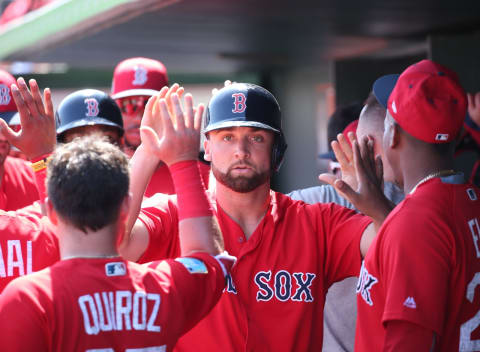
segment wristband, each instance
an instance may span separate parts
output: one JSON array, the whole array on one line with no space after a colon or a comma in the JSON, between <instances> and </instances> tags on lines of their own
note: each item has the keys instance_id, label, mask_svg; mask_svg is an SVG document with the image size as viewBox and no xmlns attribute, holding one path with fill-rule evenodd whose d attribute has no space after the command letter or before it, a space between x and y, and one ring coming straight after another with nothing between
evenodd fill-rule
<instances>
[{"instance_id":1,"label":"wristband","mask_svg":"<svg viewBox=\"0 0 480 352\"><path fill-rule=\"evenodd\" d=\"M170 171L177 196L179 220L196 217L211 216L214 214L213 213L204 188L196 160L190 160L186 161L182 161L169 166Z\"/></svg>"},{"instance_id":2,"label":"wristband","mask_svg":"<svg viewBox=\"0 0 480 352\"><path fill-rule=\"evenodd\" d=\"M46 154L39 157L35 158L31 160L31 166L34 172L37 172L46 169L47 165L51 158L51 154Z\"/></svg>"}]
</instances>

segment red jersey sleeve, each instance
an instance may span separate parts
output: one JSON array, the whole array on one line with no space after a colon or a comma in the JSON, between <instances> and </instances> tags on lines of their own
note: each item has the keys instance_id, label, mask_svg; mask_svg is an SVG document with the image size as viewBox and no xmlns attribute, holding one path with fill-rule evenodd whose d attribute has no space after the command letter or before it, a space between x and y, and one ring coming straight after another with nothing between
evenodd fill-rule
<instances>
[{"instance_id":1,"label":"red jersey sleeve","mask_svg":"<svg viewBox=\"0 0 480 352\"><path fill-rule=\"evenodd\" d=\"M322 216L321 221L322 230L325 234L325 246L326 250L325 263L325 276L326 288L335 282L340 281L347 277L358 276L362 261L360 249L360 240L367 226L371 223L371 219L350 209L331 203L325 206Z\"/></svg>"},{"instance_id":2,"label":"red jersey sleeve","mask_svg":"<svg viewBox=\"0 0 480 352\"><path fill-rule=\"evenodd\" d=\"M172 291L169 293L176 296L176 302L175 307L177 310L176 319L183 319L181 324L182 328L181 334L185 333L195 325L213 308L220 298L226 283L225 273L217 260L212 256L206 253L196 253L185 257L180 257L173 260L163 261L159 263L153 263L149 264L150 268L169 271ZM224 268L228 271L230 266L224 264Z\"/></svg>"},{"instance_id":3,"label":"red jersey sleeve","mask_svg":"<svg viewBox=\"0 0 480 352\"><path fill-rule=\"evenodd\" d=\"M169 258L174 258L180 255L180 246L178 234L178 212L176 200L176 196L170 196L162 194L157 194L143 203L142 208L140 212L139 219L145 226L149 235L149 243L147 248L143 254L137 262L144 263Z\"/></svg>"},{"instance_id":4,"label":"red jersey sleeve","mask_svg":"<svg viewBox=\"0 0 480 352\"><path fill-rule=\"evenodd\" d=\"M433 351L432 347L434 344L434 337L433 332L415 324L413 324L401 321L391 321L386 324L385 342L382 351L385 352L408 351Z\"/></svg>"},{"instance_id":5,"label":"red jersey sleeve","mask_svg":"<svg viewBox=\"0 0 480 352\"><path fill-rule=\"evenodd\" d=\"M433 214L425 214L425 216L418 216L418 209L412 209L404 207L388 225L379 247L379 274L384 284L385 290L385 306L382 319L383 323L393 320L407 321L416 324L433 331L441 336L446 306L451 264L451 252L455 246L453 237L444 234L452 233L442 221L435 221Z\"/></svg>"},{"instance_id":6,"label":"red jersey sleeve","mask_svg":"<svg viewBox=\"0 0 480 352\"><path fill-rule=\"evenodd\" d=\"M36 289L22 278L19 278L7 286L0 296L0 344L2 352L10 352L49 351L46 327L49 324L44 320L43 308L33 294Z\"/></svg>"},{"instance_id":7,"label":"red jersey sleeve","mask_svg":"<svg viewBox=\"0 0 480 352\"><path fill-rule=\"evenodd\" d=\"M3 210L15 210L27 206L40 198L37 188L33 171L31 168L30 163L18 158L7 157L4 164L4 173L1 184L0 189L5 195L6 199L6 204Z\"/></svg>"}]
</instances>

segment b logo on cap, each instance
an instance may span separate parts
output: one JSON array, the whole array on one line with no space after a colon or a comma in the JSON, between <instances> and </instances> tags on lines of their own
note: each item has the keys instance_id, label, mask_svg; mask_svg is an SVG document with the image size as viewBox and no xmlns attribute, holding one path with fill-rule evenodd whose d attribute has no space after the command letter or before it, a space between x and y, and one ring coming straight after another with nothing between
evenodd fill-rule
<instances>
[{"instance_id":1,"label":"b logo on cap","mask_svg":"<svg viewBox=\"0 0 480 352\"><path fill-rule=\"evenodd\" d=\"M10 92L10 88L7 86L3 84L0 84L0 105L7 105L10 103L11 99Z\"/></svg>"},{"instance_id":2,"label":"b logo on cap","mask_svg":"<svg viewBox=\"0 0 480 352\"><path fill-rule=\"evenodd\" d=\"M134 67L134 79L132 83L134 85L143 85L147 82L148 76L147 78L148 71L142 66L137 65L135 66Z\"/></svg>"},{"instance_id":3,"label":"b logo on cap","mask_svg":"<svg viewBox=\"0 0 480 352\"><path fill-rule=\"evenodd\" d=\"M232 109L232 112L235 113L243 113L246 109L246 98L244 93L234 93L233 95L232 93L232 98L234 98L234 109Z\"/></svg>"},{"instance_id":4,"label":"b logo on cap","mask_svg":"<svg viewBox=\"0 0 480 352\"><path fill-rule=\"evenodd\" d=\"M87 110L86 116L91 117L96 117L98 114L99 113L98 102L95 98L88 98L84 100L85 104L86 104Z\"/></svg>"}]
</instances>

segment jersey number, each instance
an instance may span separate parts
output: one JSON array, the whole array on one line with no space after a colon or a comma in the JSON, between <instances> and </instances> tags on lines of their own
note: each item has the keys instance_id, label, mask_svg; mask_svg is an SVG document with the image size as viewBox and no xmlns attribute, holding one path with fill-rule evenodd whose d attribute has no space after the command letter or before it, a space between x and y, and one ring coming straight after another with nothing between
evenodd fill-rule
<instances>
[{"instance_id":1,"label":"jersey number","mask_svg":"<svg viewBox=\"0 0 480 352\"><path fill-rule=\"evenodd\" d=\"M460 337L459 350L460 352L475 351L480 351L480 340L471 340L471 334L474 330L480 326L480 311L478 311L475 316L460 326ZM476 287L480 284L480 273L476 273L475 275L467 287L467 299L472 303L473 303L475 291Z\"/></svg>"}]
</instances>

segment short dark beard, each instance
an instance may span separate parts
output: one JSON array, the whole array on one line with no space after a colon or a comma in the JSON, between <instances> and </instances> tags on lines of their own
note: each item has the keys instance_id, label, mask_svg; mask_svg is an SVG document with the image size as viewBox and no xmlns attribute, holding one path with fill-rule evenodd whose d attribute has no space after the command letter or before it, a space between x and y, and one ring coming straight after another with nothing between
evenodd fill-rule
<instances>
[{"instance_id":1,"label":"short dark beard","mask_svg":"<svg viewBox=\"0 0 480 352\"><path fill-rule=\"evenodd\" d=\"M234 177L232 176L231 172L233 169L234 165L229 168L226 173L223 173L216 168L212 162L211 168L216 180L225 186L231 189L236 192L241 193L247 193L252 191L269 181L272 173L268 170L261 173L255 172L253 176L249 177L242 176Z\"/></svg>"}]
</instances>

